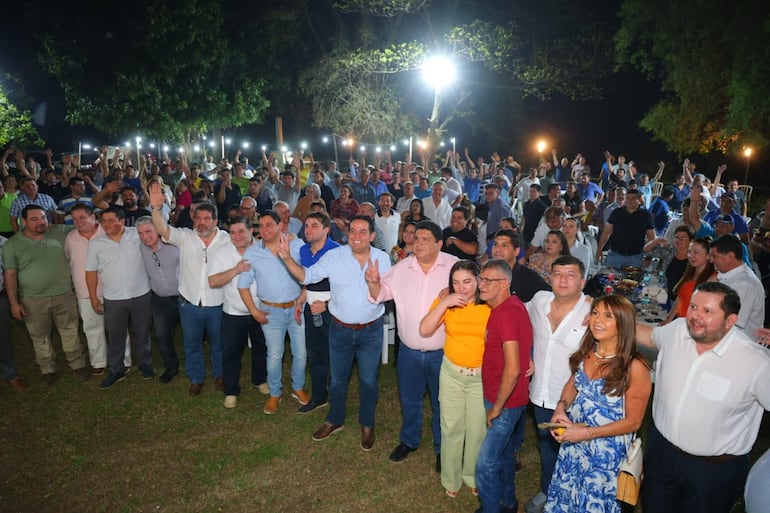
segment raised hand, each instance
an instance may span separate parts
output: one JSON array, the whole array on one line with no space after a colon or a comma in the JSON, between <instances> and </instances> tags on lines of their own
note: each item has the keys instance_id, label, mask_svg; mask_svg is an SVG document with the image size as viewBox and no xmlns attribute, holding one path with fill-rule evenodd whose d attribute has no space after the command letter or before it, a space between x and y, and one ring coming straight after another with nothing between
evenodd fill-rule
<instances>
[{"instance_id":1,"label":"raised hand","mask_svg":"<svg viewBox=\"0 0 770 513\"><path fill-rule=\"evenodd\" d=\"M375 260L373 263L370 257L368 260L368 267L365 273L365 278L367 283L371 283L375 284L380 282L380 277L378 265L378 261Z\"/></svg>"}]
</instances>

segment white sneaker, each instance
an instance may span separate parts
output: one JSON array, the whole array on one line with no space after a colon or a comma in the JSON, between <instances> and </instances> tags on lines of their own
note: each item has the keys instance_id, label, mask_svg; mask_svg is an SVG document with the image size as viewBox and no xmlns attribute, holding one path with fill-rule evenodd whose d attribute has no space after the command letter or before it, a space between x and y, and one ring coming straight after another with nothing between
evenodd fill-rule
<instances>
[{"instance_id":1,"label":"white sneaker","mask_svg":"<svg viewBox=\"0 0 770 513\"><path fill-rule=\"evenodd\" d=\"M237 404L237 399L239 398L235 395L227 395L225 398L224 403L224 407L230 409L236 408Z\"/></svg>"},{"instance_id":2,"label":"white sneaker","mask_svg":"<svg viewBox=\"0 0 770 513\"><path fill-rule=\"evenodd\" d=\"M542 513L544 509L547 500L547 496L541 492L538 492L538 494L530 499L525 503L524 508L525 513Z\"/></svg>"}]
</instances>

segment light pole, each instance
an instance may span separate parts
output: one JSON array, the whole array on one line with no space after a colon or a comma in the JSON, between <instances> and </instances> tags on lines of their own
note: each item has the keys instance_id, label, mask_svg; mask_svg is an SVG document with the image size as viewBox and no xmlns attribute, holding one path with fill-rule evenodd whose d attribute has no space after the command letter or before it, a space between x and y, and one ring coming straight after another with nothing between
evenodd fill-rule
<instances>
[{"instance_id":1,"label":"light pole","mask_svg":"<svg viewBox=\"0 0 770 513\"><path fill-rule=\"evenodd\" d=\"M746 169L743 184L747 184L748 175L750 166L750 161L752 152L752 148L748 147L744 149L744 155L746 156L747 160Z\"/></svg>"}]
</instances>

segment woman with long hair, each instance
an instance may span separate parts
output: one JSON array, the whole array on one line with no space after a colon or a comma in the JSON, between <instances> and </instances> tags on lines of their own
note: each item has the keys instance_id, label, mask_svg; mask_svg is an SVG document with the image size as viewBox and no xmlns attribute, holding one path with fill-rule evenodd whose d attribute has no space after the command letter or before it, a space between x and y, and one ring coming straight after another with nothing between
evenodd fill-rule
<instances>
[{"instance_id":1,"label":"woman with long hair","mask_svg":"<svg viewBox=\"0 0 770 513\"><path fill-rule=\"evenodd\" d=\"M424 209L424 205L420 199L415 198L410 202L408 210L402 213L403 221L404 223L408 222L412 222L417 223L426 220L430 220L425 216Z\"/></svg>"},{"instance_id":2,"label":"woman with long hair","mask_svg":"<svg viewBox=\"0 0 770 513\"><path fill-rule=\"evenodd\" d=\"M403 227L399 243L394 247L392 249L390 254L392 263L395 264L413 254L414 252L415 237L416 231L416 223L409 221Z\"/></svg>"},{"instance_id":3,"label":"woman with long hair","mask_svg":"<svg viewBox=\"0 0 770 513\"><path fill-rule=\"evenodd\" d=\"M649 365L637 350L635 339L636 318L634 307L628 299L618 295L609 295L595 299L589 319L589 326L579 348L570 358L571 377L565 386L550 422L566 427L552 429L551 434L561 445L545 507L545 513L594 511L620 512L620 506L616 499L618 470L627 452L633 435L641 426L651 391Z\"/></svg>"},{"instance_id":4,"label":"woman with long hair","mask_svg":"<svg viewBox=\"0 0 770 513\"><path fill-rule=\"evenodd\" d=\"M544 241L543 246L544 251L532 255L526 266L535 271L550 285L551 281L550 271L553 261L560 256L565 255L571 255L569 245L563 232L559 230L550 230L547 235Z\"/></svg>"},{"instance_id":5,"label":"woman with long hair","mask_svg":"<svg viewBox=\"0 0 770 513\"><path fill-rule=\"evenodd\" d=\"M358 203L353 197L353 191L349 184L342 184L339 189L339 198L332 202L330 214L333 221L343 233L347 233L347 225L352 217L356 215L359 207Z\"/></svg>"},{"instance_id":6,"label":"woman with long hair","mask_svg":"<svg viewBox=\"0 0 770 513\"><path fill-rule=\"evenodd\" d=\"M661 325L667 324L678 317L685 317L689 307L690 299L696 287L702 283L708 281L716 272L713 264L709 258L709 251L710 237L705 238L697 238L690 242L687 254L687 266L681 278L673 288L673 292L676 298L668 315Z\"/></svg>"},{"instance_id":7,"label":"woman with long hair","mask_svg":"<svg viewBox=\"0 0 770 513\"><path fill-rule=\"evenodd\" d=\"M486 433L486 412L484 407L481 371L487 321L491 311L489 306L481 302L479 295L479 266L470 260L460 260L455 263L450 271L449 293L434 300L429 312L420 322L420 336L431 337L443 323L446 334L444 353L439 379L439 389L441 436L441 481L447 495L454 498L463 484L471 488L472 493L476 495L475 467L480 447Z\"/></svg>"},{"instance_id":8,"label":"woman with long hair","mask_svg":"<svg viewBox=\"0 0 770 513\"><path fill-rule=\"evenodd\" d=\"M587 274L593 263L593 252L585 239L580 227L580 219L573 217L567 217L562 224L561 230L565 237L570 254L580 259L583 263L585 268L586 274L583 278L587 278Z\"/></svg>"}]
</instances>

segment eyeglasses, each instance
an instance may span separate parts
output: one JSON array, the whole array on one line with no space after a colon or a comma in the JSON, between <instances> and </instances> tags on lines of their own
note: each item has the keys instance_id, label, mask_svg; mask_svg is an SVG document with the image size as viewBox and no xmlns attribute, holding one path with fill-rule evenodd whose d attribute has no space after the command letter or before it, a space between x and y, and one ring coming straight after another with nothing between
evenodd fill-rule
<instances>
[{"instance_id":1,"label":"eyeglasses","mask_svg":"<svg viewBox=\"0 0 770 513\"><path fill-rule=\"evenodd\" d=\"M484 284L485 285L489 285L493 282L502 281L506 281L506 279L504 278L490 278L480 277L479 279L480 283Z\"/></svg>"},{"instance_id":2,"label":"eyeglasses","mask_svg":"<svg viewBox=\"0 0 770 513\"><path fill-rule=\"evenodd\" d=\"M159 268L161 267L161 263L157 254L158 253L153 252L152 255L155 265Z\"/></svg>"}]
</instances>

